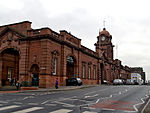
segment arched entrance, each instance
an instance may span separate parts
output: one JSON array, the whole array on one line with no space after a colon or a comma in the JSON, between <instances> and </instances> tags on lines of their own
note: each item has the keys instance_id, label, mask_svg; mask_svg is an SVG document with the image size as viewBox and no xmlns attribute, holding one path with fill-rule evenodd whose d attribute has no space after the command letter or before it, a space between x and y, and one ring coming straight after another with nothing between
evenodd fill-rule
<instances>
[{"instance_id":1,"label":"arched entrance","mask_svg":"<svg viewBox=\"0 0 150 113\"><path fill-rule=\"evenodd\" d=\"M76 75L75 69L76 61L74 57L72 56L68 56L67 59L67 65L66 76L69 78L75 77Z\"/></svg>"},{"instance_id":2,"label":"arched entrance","mask_svg":"<svg viewBox=\"0 0 150 113\"><path fill-rule=\"evenodd\" d=\"M101 81L102 85L105 79L106 80L105 72L104 67L104 66L101 62L100 65L100 69L101 77Z\"/></svg>"},{"instance_id":3,"label":"arched entrance","mask_svg":"<svg viewBox=\"0 0 150 113\"><path fill-rule=\"evenodd\" d=\"M12 48L8 48L8 49L3 50L0 55L2 65L1 66L3 67L0 67L2 70L1 74L2 72L1 80L2 86L11 85L13 85L13 82L15 86L15 83L14 82L18 80L19 80L19 53L16 49Z\"/></svg>"},{"instance_id":4,"label":"arched entrance","mask_svg":"<svg viewBox=\"0 0 150 113\"><path fill-rule=\"evenodd\" d=\"M31 81L32 79L31 84L33 86L39 86L39 68L37 64L33 64L31 67L30 71L31 73Z\"/></svg>"}]
</instances>

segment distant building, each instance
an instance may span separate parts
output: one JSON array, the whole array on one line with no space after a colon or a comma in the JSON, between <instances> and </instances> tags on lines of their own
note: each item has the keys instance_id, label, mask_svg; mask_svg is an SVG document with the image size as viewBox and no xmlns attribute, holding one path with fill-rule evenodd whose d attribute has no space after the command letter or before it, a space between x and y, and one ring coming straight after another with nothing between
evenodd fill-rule
<instances>
[{"instance_id":1,"label":"distant building","mask_svg":"<svg viewBox=\"0 0 150 113\"><path fill-rule=\"evenodd\" d=\"M111 41L112 37L108 31L104 28L97 37L97 41L95 44L96 51L93 51L86 47L81 44L81 39L78 38L64 30L62 30L58 33L48 28L35 29L31 28L31 22L27 21L23 21L25 22L16 23L8 25L0 26L0 86L11 85L13 79L19 80L23 85L27 84L31 86L35 86L47 88L55 86L56 77L59 81L59 85L66 85L66 79L73 77L80 77L84 84L101 84L102 80L106 80L111 83L114 79L119 78L127 79L130 75L130 71L128 66L122 66L121 61L113 58L114 53L113 52L113 48L114 46Z\"/></svg>"},{"instance_id":2,"label":"distant building","mask_svg":"<svg viewBox=\"0 0 150 113\"><path fill-rule=\"evenodd\" d=\"M143 68L141 67L131 67L130 69L132 74L133 73L137 73L141 75L141 79L145 80L144 81L145 84L146 79L145 75L146 77L144 70L143 72Z\"/></svg>"}]
</instances>

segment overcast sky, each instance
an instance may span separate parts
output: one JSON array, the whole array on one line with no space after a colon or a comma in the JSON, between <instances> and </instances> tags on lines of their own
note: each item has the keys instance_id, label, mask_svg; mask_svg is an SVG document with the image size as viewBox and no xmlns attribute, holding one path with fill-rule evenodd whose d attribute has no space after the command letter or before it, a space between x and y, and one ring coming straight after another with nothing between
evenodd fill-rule
<instances>
[{"instance_id":1,"label":"overcast sky","mask_svg":"<svg viewBox=\"0 0 150 113\"><path fill-rule=\"evenodd\" d=\"M123 65L127 65L130 67L142 67L146 73L147 78L150 80L150 32L150 0L0 0L0 26L2 25L9 24L17 22L25 21L27 20L32 22L32 28L34 29L44 27L48 27L57 32L60 30L66 30L78 38L82 39L81 44L95 51L94 43L96 43L98 34L99 34L99 30L103 30L103 21L106 20L105 24L106 30L108 30L112 36L112 41L115 46L114 49L114 58L117 58L121 60ZM119 47L116 50L116 44Z\"/></svg>"}]
</instances>

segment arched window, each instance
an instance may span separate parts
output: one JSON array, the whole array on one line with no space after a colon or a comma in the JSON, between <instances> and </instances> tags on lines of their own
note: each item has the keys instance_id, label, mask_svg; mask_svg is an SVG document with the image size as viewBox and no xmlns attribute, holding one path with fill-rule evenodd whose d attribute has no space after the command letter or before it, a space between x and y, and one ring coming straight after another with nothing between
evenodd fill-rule
<instances>
[{"instance_id":1,"label":"arched window","mask_svg":"<svg viewBox=\"0 0 150 113\"><path fill-rule=\"evenodd\" d=\"M66 70L66 74L68 78L75 77L77 77L77 74L75 69L76 63L76 59L72 56L68 56L66 59L66 68L67 66Z\"/></svg>"},{"instance_id":2,"label":"arched window","mask_svg":"<svg viewBox=\"0 0 150 113\"><path fill-rule=\"evenodd\" d=\"M93 79L96 79L96 67L97 66L93 65Z\"/></svg>"},{"instance_id":3,"label":"arched window","mask_svg":"<svg viewBox=\"0 0 150 113\"><path fill-rule=\"evenodd\" d=\"M91 65L89 65L88 68L88 77L90 80L91 76Z\"/></svg>"}]
</instances>

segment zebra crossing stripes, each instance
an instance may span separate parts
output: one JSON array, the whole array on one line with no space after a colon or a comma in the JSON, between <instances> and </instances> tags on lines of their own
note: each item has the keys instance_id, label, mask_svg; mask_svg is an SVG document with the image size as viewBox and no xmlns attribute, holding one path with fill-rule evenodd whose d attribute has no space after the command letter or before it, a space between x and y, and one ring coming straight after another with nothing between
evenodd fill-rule
<instances>
[{"instance_id":1,"label":"zebra crossing stripes","mask_svg":"<svg viewBox=\"0 0 150 113\"><path fill-rule=\"evenodd\" d=\"M43 107L33 107L31 108L26 109L22 110L21 110L14 112L11 113L26 113L31 112L37 110L43 109Z\"/></svg>"},{"instance_id":2,"label":"zebra crossing stripes","mask_svg":"<svg viewBox=\"0 0 150 113\"><path fill-rule=\"evenodd\" d=\"M0 111L6 110L14 108L21 107L16 105L12 105L10 106L0 107Z\"/></svg>"},{"instance_id":3,"label":"zebra crossing stripes","mask_svg":"<svg viewBox=\"0 0 150 113\"><path fill-rule=\"evenodd\" d=\"M10 109L14 109L13 112L10 113L29 113L29 112L33 112L33 111L41 110L44 109L44 107L30 107L30 108L21 109L21 110L15 110L15 108L18 108L22 106L18 106L18 105L4 106L4 107L0 107L0 111L4 111L4 110L10 110ZM55 110L48 113L69 113L72 112L73 110L70 109L58 109L58 110ZM97 113L97 112L92 112L92 111L85 111L81 113ZM15 110L15 111L14 110Z\"/></svg>"},{"instance_id":4,"label":"zebra crossing stripes","mask_svg":"<svg viewBox=\"0 0 150 113\"><path fill-rule=\"evenodd\" d=\"M51 112L48 113L68 113L74 110L64 109L61 109Z\"/></svg>"}]
</instances>

